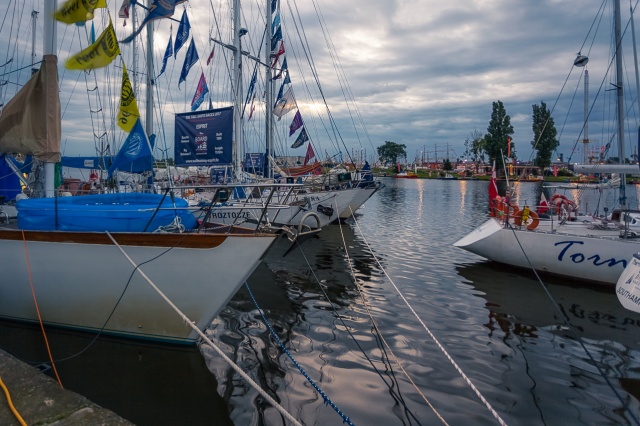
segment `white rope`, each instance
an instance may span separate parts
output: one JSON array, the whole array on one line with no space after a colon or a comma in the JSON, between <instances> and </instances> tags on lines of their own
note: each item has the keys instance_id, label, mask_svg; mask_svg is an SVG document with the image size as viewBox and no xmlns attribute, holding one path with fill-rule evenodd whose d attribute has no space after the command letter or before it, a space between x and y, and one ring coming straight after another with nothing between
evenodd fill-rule
<instances>
[{"instance_id":1,"label":"white rope","mask_svg":"<svg viewBox=\"0 0 640 426\"><path fill-rule=\"evenodd\" d=\"M451 357L435 336L425 324L415 311L409 302L402 293L379 261L366 239L350 207L351 214L358 230L365 244L378 265L391 284L413 314L440 349L454 367L491 413L501 426L507 426L504 421L486 399L475 386L468 377Z\"/></svg>"},{"instance_id":2,"label":"white rope","mask_svg":"<svg viewBox=\"0 0 640 426\"><path fill-rule=\"evenodd\" d=\"M219 348L215 345L211 339L207 336L154 284L114 239L107 230L107 234L114 244L131 264L135 269L147 282L169 305L182 319L188 325L207 343L243 378L258 392L275 408L294 425L303 426L297 420L280 405L256 383Z\"/></svg>"},{"instance_id":3,"label":"white rope","mask_svg":"<svg viewBox=\"0 0 640 426\"><path fill-rule=\"evenodd\" d=\"M382 333L374 319L368 303L364 294L358 285L358 281L355 274L351 260L348 253L348 249L342 228L341 221L338 221L342 240L350 270L353 279L356 285L356 288L363 302L363 304L372 323L377 332L378 335L386 347L393 357L395 362L399 367L418 393L432 410L434 413L443 424L448 426L447 422L418 387L400 362L382 334Z\"/></svg>"}]
</instances>

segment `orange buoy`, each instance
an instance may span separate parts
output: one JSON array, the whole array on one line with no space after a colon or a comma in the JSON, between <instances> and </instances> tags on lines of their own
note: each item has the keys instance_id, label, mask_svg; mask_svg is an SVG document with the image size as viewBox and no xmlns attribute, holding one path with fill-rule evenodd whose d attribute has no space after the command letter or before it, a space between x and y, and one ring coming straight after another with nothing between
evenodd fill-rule
<instances>
[{"instance_id":1,"label":"orange buoy","mask_svg":"<svg viewBox=\"0 0 640 426\"><path fill-rule=\"evenodd\" d=\"M529 210L527 219L523 221L523 216L525 209L514 214L514 222L516 226L526 225L527 230L533 230L538 226L540 221L537 213L533 211Z\"/></svg>"}]
</instances>

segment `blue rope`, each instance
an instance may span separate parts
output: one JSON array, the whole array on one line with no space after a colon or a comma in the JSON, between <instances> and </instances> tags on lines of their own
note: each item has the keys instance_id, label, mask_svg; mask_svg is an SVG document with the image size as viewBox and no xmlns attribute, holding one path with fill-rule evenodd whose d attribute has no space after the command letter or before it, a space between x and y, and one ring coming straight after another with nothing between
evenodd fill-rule
<instances>
[{"instance_id":1,"label":"blue rope","mask_svg":"<svg viewBox=\"0 0 640 426\"><path fill-rule=\"evenodd\" d=\"M350 420L331 400L315 383L305 371L297 362L283 344L267 320L252 293L247 282L245 280L245 286L248 291L250 296L259 312L263 321L268 328L271 334L276 340L284 352L307 380L322 397L326 405L330 406L340 415L343 420L343 422L351 426L355 426Z\"/></svg>"}]
</instances>

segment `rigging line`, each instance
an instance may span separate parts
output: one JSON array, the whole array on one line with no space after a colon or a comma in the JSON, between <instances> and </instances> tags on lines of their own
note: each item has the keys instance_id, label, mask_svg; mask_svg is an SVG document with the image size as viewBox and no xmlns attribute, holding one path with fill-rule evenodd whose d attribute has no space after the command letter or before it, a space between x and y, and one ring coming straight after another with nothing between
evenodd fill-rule
<instances>
[{"instance_id":1,"label":"rigging line","mask_svg":"<svg viewBox=\"0 0 640 426\"><path fill-rule=\"evenodd\" d=\"M344 248L351 274L356 288L360 296L366 311L375 329L377 334L382 341L405 376L413 386L418 393L427 404L442 423L448 426L447 422L432 404L419 388L408 373L404 368L400 361L396 356L386 339L384 339L382 332L379 328L377 323L374 318L368 303L364 294L360 287L353 268L353 264L349 255L347 245L342 228L342 223L339 219L338 223ZM353 212L350 207L351 214L353 217Z\"/></svg>"},{"instance_id":2,"label":"rigging line","mask_svg":"<svg viewBox=\"0 0 640 426\"><path fill-rule=\"evenodd\" d=\"M25 255L25 259L30 286L36 312L47 350L50 361L56 378L61 388L64 388L59 377L56 366L53 360L53 358L44 326L43 323L36 295L30 268L29 253L27 247L27 243L25 233L23 229L21 232L22 236L23 244Z\"/></svg>"},{"instance_id":3,"label":"rigging line","mask_svg":"<svg viewBox=\"0 0 640 426\"><path fill-rule=\"evenodd\" d=\"M106 231L107 235L122 254L142 277L171 308L181 317L185 324L189 326L223 358L226 362L275 408L292 423L296 425L303 426L272 397L261 388L238 366L203 332L156 286L129 256L120 245L113 237L110 232Z\"/></svg>"},{"instance_id":4,"label":"rigging line","mask_svg":"<svg viewBox=\"0 0 640 426\"><path fill-rule=\"evenodd\" d=\"M311 273L315 279L337 318L339 319L343 326L365 358L370 364L374 370L389 389L390 395L404 407L406 413L420 424L419 420L415 416L408 408L403 398L400 394L396 395L397 391L394 391L393 387L394 379L392 378L392 384L389 384L375 365L364 349L360 344L344 321L343 317L339 314L331 300L314 271L300 244L296 242L297 245Z\"/></svg>"},{"instance_id":5,"label":"rigging line","mask_svg":"<svg viewBox=\"0 0 640 426\"><path fill-rule=\"evenodd\" d=\"M420 323L442 352L456 370L492 414L501 426L506 426L506 424L496 411L453 359L436 337L417 314L409 302L386 271L386 270L375 255L359 225L358 221L353 217L354 222L364 242L378 265L398 294L415 317Z\"/></svg>"},{"instance_id":6,"label":"rigging line","mask_svg":"<svg viewBox=\"0 0 640 426\"><path fill-rule=\"evenodd\" d=\"M0 78L1 77L15 73L23 70L28 68L32 68L30 63L28 66L26 66L10 71L0 74ZM10 59L8 62L0 66L4 66L13 61L13 59ZM37 61L39 62L35 62L34 65L40 64L43 62L41 61ZM17 85L19 85L20 84L14 83Z\"/></svg>"},{"instance_id":7,"label":"rigging line","mask_svg":"<svg viewBox=\"0 0 640 426\"><path fill-rule=\"evenodd\" d=\"M625 402L617 390L613 385L584 343L582 339L578 334L566 314L562 311L557 303L540 277L537 270L533 266L517 235L515 228L507 221L506 225L510 228L528 264L544 291L551 301L554 307L564 321L576 340L582 348L600 375L615 395L636 425L640 425L640 422L628 407L628 403Z\"/></svg>"},{"instance_id":8,"label":"rigging line","mask_svg":"<svg viewBox=\"0 0 640 426\"><path fill-rule=\"evenodd\" d=\"M286 348L275 331L271 326L257 302L246 280L245 282L245 286L253 302L261 316L264 323L267 327L274 338L288 357L312 386L322 397L325 403L331 406L338 414L342 418L343 422L349 425L354 426L354 425L348 416L341 411L337 406L313 380Z\"/></svg>"},{"instance_id":9,"label":"rigging line","mask_svg":"<svg viewBox=\"0 0 640 426\"><path fill-rule=\"evenodd\" d=\"M345 149L347 156L351 161L353 163L354 162L348 149L340 133L334 118L330 110L320 82L316 67L311 54L308 41L306 37L306 34L303 27L301 36L300 30L294 18L294 25L301 41L305 40L302 44L304 52L315 80L317 86L324 103L333 130L335 134L336 142L340 141ZM297 16L301 27L302 25L302 21L296 4L294 0L294 4L296 7ZM290 10L291 15L294 16L290 3L287 0L287 4Z\"/></svg>"}]
</instances>

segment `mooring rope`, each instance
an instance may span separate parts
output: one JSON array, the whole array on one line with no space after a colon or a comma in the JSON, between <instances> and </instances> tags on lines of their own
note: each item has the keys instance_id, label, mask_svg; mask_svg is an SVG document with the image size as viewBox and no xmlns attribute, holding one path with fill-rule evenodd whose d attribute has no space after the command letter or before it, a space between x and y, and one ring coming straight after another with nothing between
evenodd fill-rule
<instances>
[{"instance_id":1,"label":"mooring rope","mask_svg":"<svg viewBox=\"0 0 640 426\"><path fill-rule=\"evenodd\" d=\"M624 401L622 397L612 384L591 353L584 343L582 339L578 334L567 316L562 310L554 298L551 294L536 270L533 266L517 235L515 228L508 222L506 223L512 232L527 262L547 296L548 296L554 307L579 344L586 354L591 362L597 370L600 375L622 405L636 425L640 425L640 423L638 419L628 407L628 403Z\"/></svg>"},{"instance_id":2,"label":"mooring rope","mask_svg":"<svg viewBox=\"0 0 640 426\"><path fill-rule=\"evenodd\" d=\"M264 323L283 351L317 392L321 395L325 403L331 406L340 416L344 422L351 426L355 426L351 421L348 416L341 411L337 406L313 380L299 364L287 349L269 323L258 304L247 282L245 280L245 286L253 302L260 314Z\"/></svg>"},{"instance_id":3,"label":"mooring rope","mask_svg":"<svg viewBox=\"0 0 640 426\"><path fill-rule=\"evenodd\" d=\"M165 301L182 319L184 323L190 327L207 343L243 378L275 408L294 425L303 425L299 422L253 380L237 365L203 332L171 301L135 263L107 230L106 232L107 235L123 255L142 277Z\"/></svg>"},{"instance_id":4,"label":"mooring rope","mask_svg":"<svg viewBox=\"0 0 640 426\"><path fill-rule=\"evenodd\" d=\"M382 334L374 318L365 296L359 286L348 251L346 242L342 228L342 224L338 220L342 240L350 270L356 288L363 302L366 311L378 335L391 354L395 362L412 385L414 388L442 423L448 426L448 424L441 414L437 410L419 388L405 369Z\"/></svg>"},{"instance_id":5,"label":"mooring rope","mask_svg":"<svg viewBox=\"0 0 640 426\"><path fill-rule=\"evenodd\" d=\"M436 337L426 325L394 282L392 278L388 274L383 266L375 255L365 236L360 227L358 222L353 214L353 212L350 208L353 220L365 244L379 267L412 313L439 348L452 365L487 408L498 422L501 426L506 426L506 423L488 401L476 387L469 378L453 359L439 341Z\"/></svg>"}]
</instances>

